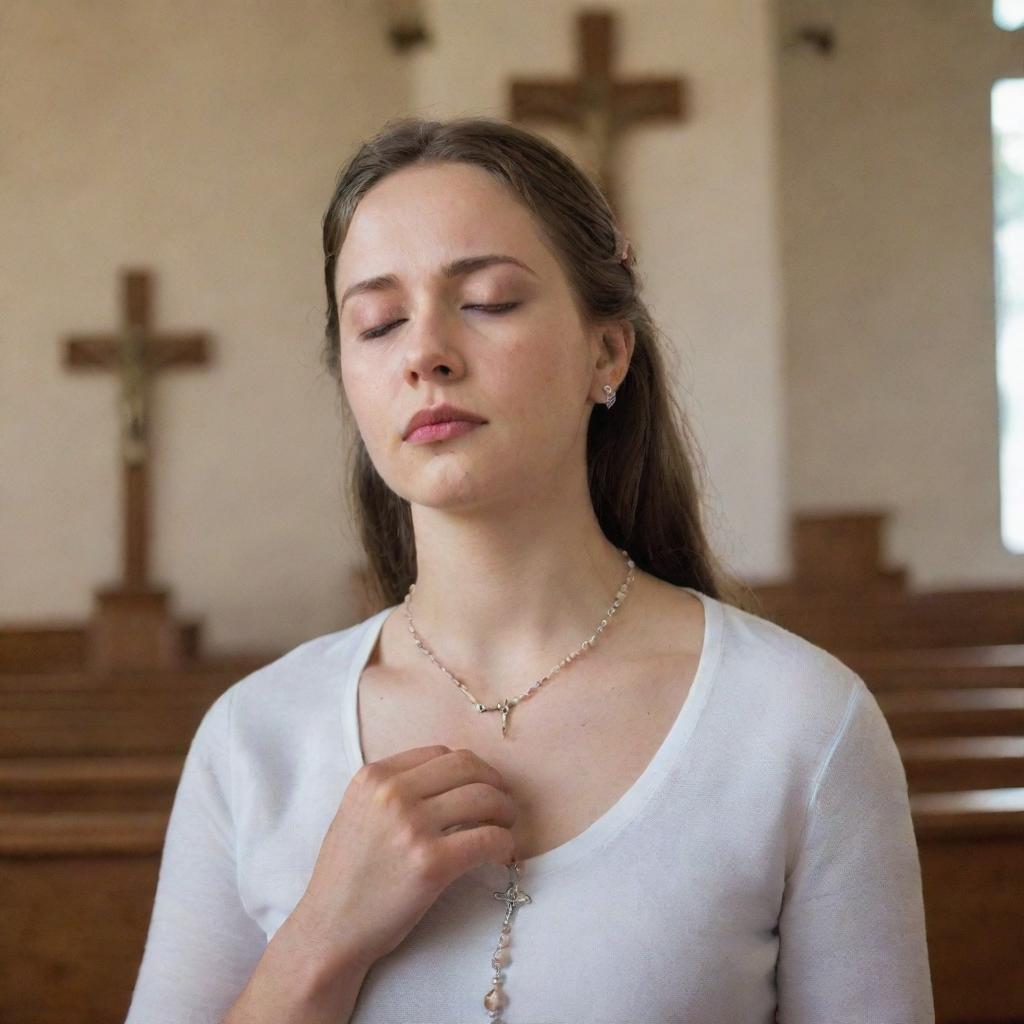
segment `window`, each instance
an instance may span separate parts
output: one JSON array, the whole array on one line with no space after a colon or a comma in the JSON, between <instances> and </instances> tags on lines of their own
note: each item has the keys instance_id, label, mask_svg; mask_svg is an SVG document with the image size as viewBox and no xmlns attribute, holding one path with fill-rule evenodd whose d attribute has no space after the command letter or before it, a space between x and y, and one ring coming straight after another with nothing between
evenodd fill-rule
<instances>
[{"instance_id":1,"label":"window","mask_svg":"<svg viewBox=\"0 0 1024 1024\"><path fill-rule=\"evenodd\" d=\"M1024 553L1024 79L1005 79L994 83L991 96L994 185L994 216L997 376L999 411L999 463L1001 506L1002 540L1007 549L1015 553ZM1002 7L1020 8L1024 18L1024 2L1003 0Z\"/></svg>"},{"instance_id":2,"label":"window","mask_svg":"<svg viewBox=\"0 0 1024 1024\"><path fill-rule=\"evenodd\" d=\"M993 0L993 19L998 27L1012 32L1024 26L1024 0Z\"/></svg>"}]
</instances>

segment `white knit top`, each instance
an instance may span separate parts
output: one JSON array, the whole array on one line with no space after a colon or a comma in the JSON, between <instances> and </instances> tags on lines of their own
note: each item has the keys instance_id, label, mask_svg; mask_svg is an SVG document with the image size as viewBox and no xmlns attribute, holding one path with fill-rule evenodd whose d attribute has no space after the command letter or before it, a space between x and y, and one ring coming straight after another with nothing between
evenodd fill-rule
<instances>
[{"instance_id":1,"label":"white knit top","mask_svg":"<svg viewBox=\"0 0 1024 1024\"><path fill-rule=\"evenodd\" d=\"M901 758L876 701L859 676L822 648L766 620L690 589L705 605L705 637L695 680L676 719L642 775L604 815L573 840L522 863L521 885L534 901L515 910L505 979L507 1024L774 1024L818 1024L934 1024L918 856ZM302 896L347 784L363 762L357 716L358 679L392 606L347 629L312 639L233 685L209 707L191 742L170 818L148 937L126 1024L216 1024L241 992L271 937ZM373 964L362 988L350 1024L470 1024L489 1020L483 1002L505 906L491 896L508 885L508 868L486 863L452 882L393 953Z\"/></svg>"}]
</instances>

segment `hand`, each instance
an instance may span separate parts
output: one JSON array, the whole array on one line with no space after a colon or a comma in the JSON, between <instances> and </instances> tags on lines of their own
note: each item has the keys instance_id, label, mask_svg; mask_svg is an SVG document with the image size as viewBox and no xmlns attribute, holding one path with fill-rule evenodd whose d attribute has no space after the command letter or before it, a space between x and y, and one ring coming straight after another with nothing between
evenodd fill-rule
<instances>
[{"instance_id":1,"label":"hand","mask_svg":"<svg viewBox=\"0 0 1024 1024\"><path fill-rule=\"evenodd\" d=\"M500 772L471 751L439 745L408 749L363 766L351 780L322 844L311 879L297 909L324 947L329 961L335 955L339 963L361 962L366 968L396 948L450 883L481 863L511 864L515 857L511 828L517 813Z\"/></svg>"}]
</instances>

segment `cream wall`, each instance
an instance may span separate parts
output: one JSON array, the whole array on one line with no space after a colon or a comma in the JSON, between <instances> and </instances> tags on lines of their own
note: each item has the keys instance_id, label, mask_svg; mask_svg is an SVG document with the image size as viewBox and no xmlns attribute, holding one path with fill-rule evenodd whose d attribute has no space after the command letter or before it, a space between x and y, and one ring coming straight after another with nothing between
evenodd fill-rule
<instances>
[{"instance_id":1,"label":"cream wall","mask_svg":"<svg viewBox=\"0 0 1024 1024\"><path fill-rule=\"evenodd\" d=\"M617 13L617 76L681 76L688 82L690 114L685 122L643 124L625 135L619 148L620 203L627 233L635 243L650 309L664 331L679 401L688 413L707 462L709 532L716 548L736 571L753 576L775 577L787 573L781 317L775 200L775 106L771 50L772 8L763 0L630 0L603 5ZM429 9L440 46L417 52L412 69L418 113L440 117L476 112L504 117L511 78L575 74L577 65L576 2L557 0L434 0ZM572 134L553 125L529 124L574 153Z\"/></svg>"},{"instance_id":2,"label":"cream wall","mask_svg":"<svg viewBox=\"0 0 1024 1024\"><path fill-rule=\"evenodd\" d=\"M339 626L350 606L349 567L357 558L344 531L340 496L342 437L331 384L317 364L324 312L320 220L341 162L361 137L408 100L406 66L392 53L373 5L310 0L255 4L241 0L107 0L97 3L5 1L0 29L0 309L0 621L86 616L93 588L120 573L120 506L115 385L109 373L70 374L59 367L59 341L67 332L108 331L120 321L118 268L142 262L157 275L156 322L161 329L201 328L211 333L215 362L209 369L165 372L156 387L152 577L172 587L181 613L205 616L209 650L246 646L269 650Z\"/></svg>"},{"instance_id":3,"label":"cream wall","mask_svg":"<svg viewBox=\"0 0 1024 1024\"><path fill-rule=\"evenodd\" d=\"M995 79L1024 75L1024 38L993 27L991 0L862 0L849 4L779 0L779 64L782 239L784 253L789 497L795 510L873 506L893 510L887 555L922 587L1021 583L1024 556L1005 551L1000 540L993 264L990 90ZM830 58L785 43L799 24L825 22L834 28L838 45Z\"/></svg>"},{"instance_id":4,"label":"cream wall","mask_svg":"<svg viewBox=\"0 0 1024 1024\"><path fill-rule=\"evenodd\" d=\"M400 58L386 45L382 4L320 0L272 4L106 0L90 5L7 0L0 25L0 173L0 307L0 621L85 617L93 588L119 572L119 485L114 381L107 374L70 375L59 366L59 341L67 332L108 331L119 321L117 268L143 262L157 273L156 318L161 329L205 329L212 335L216 361L210 369L166 373L157 385L153 576L174 588L180 612L205 616L208 650L283 648L353 621L355 602L347 578L359 555L342 517L341 430L331 385L317 363L323 319L319 220L340 166L358 141L394 114L503 113L507 77L575 70L574 3L446 0L425 7L435 48ZM684 74L691 84L692 114L688 123L639 129L622 144L623 204L654 312L665 329L681 395L707 453L713 537L740 571L771 576L784 571L783 395L772 168L773 126L769 8L755 0L620 3L621 73Z\"/></svg>"}]
</instances>

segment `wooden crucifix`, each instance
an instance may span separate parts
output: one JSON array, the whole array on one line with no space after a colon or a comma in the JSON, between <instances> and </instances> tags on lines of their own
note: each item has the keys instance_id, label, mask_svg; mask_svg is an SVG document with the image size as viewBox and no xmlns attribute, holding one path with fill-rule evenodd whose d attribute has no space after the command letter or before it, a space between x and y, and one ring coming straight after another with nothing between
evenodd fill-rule
<instances>
[{"instance_id":1,"label":"wooden crucifix","mask_svg":"<svg viewBox=\"0 0 1024 1024\"><path fill-rule=\"evenodd\" d=\"M151 275L144 269L129 269L122 273L123 328L117 333L69 337L64 344L64 365L73 370L100 369L116 372L120 387L120 443L122 470L122 579L114 586L98 592L99 606L93 637L98 653L92 664L98 669L170 666L177 662L176 628L168 616L166 591L152 587L149 577L150 520L149 516L151 391L154 375L165 368L208 364L207 336L197 332L158 334L152 328Z\"/></svg>"},{"instance_id":2,"label":"wooden crucifix","mask_svg":"<svg viewBox=\"0 0 1024 1024\"><path fill-rule=\"evenodd\" d=\"M576 79L530 79L512 81L510 91L511 120L516 121L542 120L567 125L579 131L586 150L584 161L597 179L614 212L618 210L612 148L618 136L633 123L655 120L681 121L684 115L684 83L682 79L659 77L614 80L612 71L614 60L614 24L612 12L599 9L586 9L577 14L577 31L579 43L579 73Z\"/></svg>"}]
</instances>

